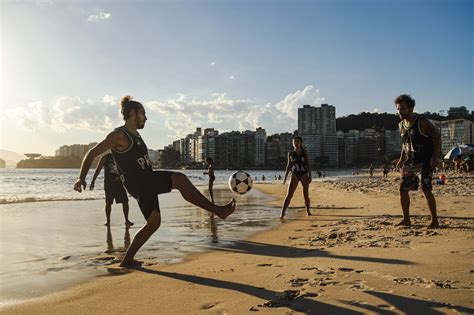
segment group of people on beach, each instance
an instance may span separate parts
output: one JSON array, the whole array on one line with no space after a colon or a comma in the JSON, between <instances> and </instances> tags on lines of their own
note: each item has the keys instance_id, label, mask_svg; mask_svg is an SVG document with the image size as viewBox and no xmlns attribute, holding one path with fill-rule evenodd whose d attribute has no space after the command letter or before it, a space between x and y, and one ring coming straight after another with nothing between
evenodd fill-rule
<instances>
[{"instance_id":1,"label":"group of people on beach","mask_svg":"<svg viewBox=\"0 0 474 315\"><path fill-rule=\"evenodd\" d=\"M105 172L104 183L106 198L106 225L110 226L110 213L113 202L122 203L126 226L134 225L128 218L129 207L127 193L136 199L139 207L146 221L145 225L136 233L119 267L131 268L140 264L134 258L136 253L160 226L161 216L158 195L167 193L174 189L179 191L185 200L216 215L224 220L235 211L236 201L232 198L226 205L216 205L214 200L213 185L215 179L213 158L207 158L208 171L203 174L209 176L210 201L193 185L187 176L179 172L167 171L154 171L148 155L148 149L138 130L143 129L147 119L144 106L127 95L120 100L121 113L125 123L108 134L105 139L89 150L83 159L79 176L73 187L78 193L87 187L86 176L95 158L101 156L89 189L94 189L95 181L103 167ZM440 151L440 137L436 129L430 121L421 115L414 113L415 101L410 95L402 94L395 99L396 109L401 120L399 124L402 140L402 152L396 167L401 168L400 200L403 213L403 218L399 225L411 226L409 211L410 205L409 191L419 189L421 176L421 187L428 203L432 221L428 228L439 228L436 210L436 202L432 192L432 173L437 164ZM301 182L307 215L311 217L309 191L309 186L312 180L310 157L303 145L303 139L296 134L293 138L293 148L287 155L288 160L283 181L284 185L289 178L287 191L279 218L284 219L291 200L297 187Z\"/></svg>"}]
</instances>

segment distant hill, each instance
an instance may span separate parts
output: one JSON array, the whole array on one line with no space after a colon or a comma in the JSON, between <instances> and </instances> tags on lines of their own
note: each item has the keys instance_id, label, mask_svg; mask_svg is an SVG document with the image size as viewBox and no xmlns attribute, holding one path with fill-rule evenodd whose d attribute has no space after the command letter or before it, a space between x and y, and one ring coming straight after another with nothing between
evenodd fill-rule
<instances>
[{"instance_id":1,"label":"distant hill","mask_svg":"<svg viewBox=\"0 0 474 315\"><path fill-rule=\"evenodd\" d=\"M15 167L17 163L21 160L26 159L26 156L22 154L17 153L12 151L1 149L0 150L0 158L4 159L7 167Z\"/></svg>"},{"instance_id":2,"label":"distant hill","mask_svg":"<svg viewBox=\"0 0 474 315\"><path fill-rule=\"evenodd\" d=\"M397 114L389 113L375 113L364 112L357 114L353 114L346 116L336 118L336 129L345 132L352 130L364 130L368 128L379 130L385 129L386 130L397 130L398 126L399 118ZM455 116L442 116L436 113L426 112L421 114L426 118L437 121L442 121L462 118L474 121L474 114Z\"/></svg>"}]
</instances>

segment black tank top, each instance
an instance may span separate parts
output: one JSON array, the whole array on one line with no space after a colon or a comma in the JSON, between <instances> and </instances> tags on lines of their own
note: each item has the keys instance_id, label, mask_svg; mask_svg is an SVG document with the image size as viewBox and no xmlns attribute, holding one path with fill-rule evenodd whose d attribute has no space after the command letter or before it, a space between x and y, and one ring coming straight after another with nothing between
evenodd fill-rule
<instances>
[{"instance_id":1,"label":"black tank top","mask_svg":"<svg viewBox=\"0 0 474 315\"><path fill-rule=\"evenodd\" d=\"M130 146L123 151L120 151L112 149L112 153L115 160L121 173L121 178L124 185L128 192L135 198L140 196L145 193L148 184L153 173L152 164L149 158L147 146L139 135L135 135L131 133L123 126L115 129L117 131L121 131L126 135L130 142Z\"/></svg>"},{"instance_id":2,"label":"black tank top","mask_svg":"<svg viewBox=\"0 0 474 315\"><path fill-rule=\"evenodd\" d=\"M120 173L113 157L111 153L110 153L106 155L106 160L104 166L104 183L107 184L111 182L120 181Z\"/></svg>"},{"instance_id":3,"label":"black tank top","mask_svg":"<svg viewBox=\"0 0 474 315\"><path fill-rule=\"evenodd\" d=\"M305 156L304 151L304 149L301 149L301 153L299 154L295 151L291 151L290 154L291 169L293 174L303 174L307 173Z\"/></svg>"},{"instance_id":4,"label":"black tank top","mask_svg":"<svg viewBox=\"0 0 474 315\"><path fill-rule=\"evenodd\" d=\"M405 157L404 165L411 166L415 166L420 165L424 168L430 168L430 161L432 156L434 152L434 147L433 138L429 136L422 133L420 127L420 120L425 118L420 115L418 115L413 123L410 127L406 128L402 122L400 122L400 128L402 139L402 147Z\"/></svg>"}]
</instances>

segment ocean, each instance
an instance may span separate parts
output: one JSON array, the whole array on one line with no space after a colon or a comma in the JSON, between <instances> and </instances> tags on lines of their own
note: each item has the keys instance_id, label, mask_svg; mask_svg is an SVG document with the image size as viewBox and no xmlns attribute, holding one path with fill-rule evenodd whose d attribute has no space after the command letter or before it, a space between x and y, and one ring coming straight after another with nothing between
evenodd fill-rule
<instances>
[{"instance_id":1,"label":"ocean","mask_svg":"<svg viewBox=\"0 0 474 315\"><path fill-rule=\"evenodd\" d=\"M112 205L111 228L105 227L103 179L102 174L98 177L94 191L87 190L80 193L73 191L72 187L78 175L78 169L0 169L0 284L0 307L60 290L96 277L107 276L106 266L112 262L111 256L122 257L134 234L145 222L134 198L130 200L130 220L136 224L132 228L125 228L121 204ZM273 198L255 189L242 196L232 193L227 185L228 177L234 172L217 170L214 195L217 204L226 204L233 196L237 202L236 211L225 222L209 213L186 202L177 191L159 196L162 215L162 226L139 251L136 258L152 264L173 263L180 262L190 253L200 252L241 240L256 232L271 228L281 223L279 219L280 206L270 204ZM209 196L207 188L207 179L202 170L182 170L205 196ZM281 184L274 176L285 175L282 171L251 171L252 177L257 176L257 182L267 184ZM346 172L326 172L326 180L335 179L339 176L347 176ZM295 212L288 212L289 219ZM92 170L88 177L88 184L92 175Z\"/></svg>"}]
</instances>

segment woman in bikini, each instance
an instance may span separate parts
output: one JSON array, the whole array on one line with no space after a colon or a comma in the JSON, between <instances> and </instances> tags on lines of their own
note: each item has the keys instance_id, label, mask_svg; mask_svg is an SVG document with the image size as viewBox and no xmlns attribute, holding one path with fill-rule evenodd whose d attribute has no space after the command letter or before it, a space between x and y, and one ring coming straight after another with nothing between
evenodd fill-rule
<instances>
[{"instance_id":1,"label":"woman in bikini","mask_svg":"<svg viewBox=\"0 0 474 315\"><path fill-rule=\"evenodd\" d=\"M288 207L299 182L301 182L303 189L303 193L305 201L306 211L308 216L311 216L310 208L309 189L309 185L312 179L311 174L310 160L309 159L308 152L302 147L302 138L296 135L293 139L293 150L288 153L288 162L283 182L284 185L291 170L291 176L286 197L283 206L280 217L281 220L285 217L285 213Z\"/></svg>"}]
</instances>

